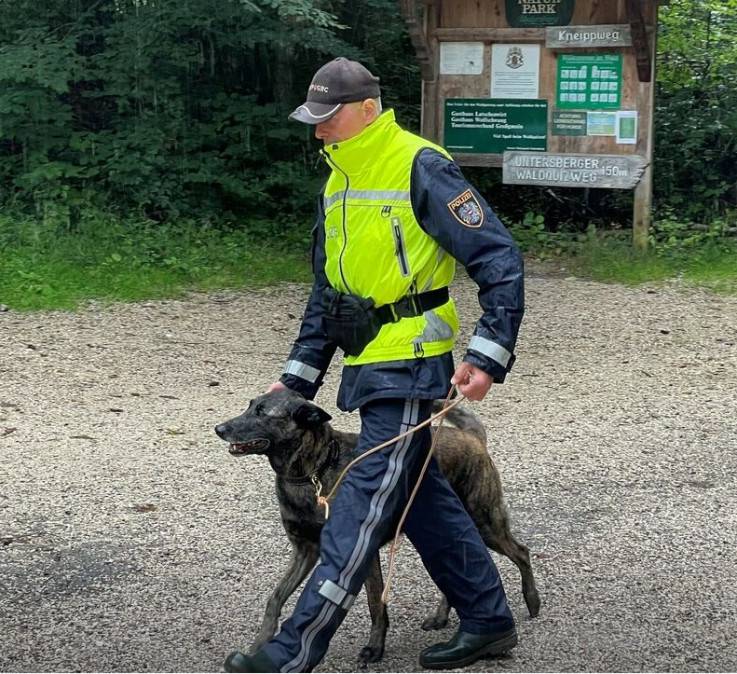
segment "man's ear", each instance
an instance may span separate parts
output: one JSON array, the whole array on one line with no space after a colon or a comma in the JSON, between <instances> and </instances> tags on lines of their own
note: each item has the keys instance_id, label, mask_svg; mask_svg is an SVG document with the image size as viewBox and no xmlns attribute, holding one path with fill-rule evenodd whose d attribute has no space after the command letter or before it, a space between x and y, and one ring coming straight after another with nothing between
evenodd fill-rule
<instances>
[{"instance_id":1,"label":"man's ear","mask_svg":"<svg viewBox=\"0 0 737 674\"><path fill-rule=\"evenodd\" d=\"M330 421L332 417L318 406L308 402L304 402L294 410L292 417L299 427L312 430Z\"/></svg>"},{"instance_id":2,"label":"man's ear","mask_svg":"<svg viewBox=\"0 0 737 674\"><path fill-rule=\"evenodd\" d=\"M375 100L371 99L365 99L362 103L362 109L364 118L367 123L372 123L379 115L377 106Z\"/></svg>"}]
</instances>

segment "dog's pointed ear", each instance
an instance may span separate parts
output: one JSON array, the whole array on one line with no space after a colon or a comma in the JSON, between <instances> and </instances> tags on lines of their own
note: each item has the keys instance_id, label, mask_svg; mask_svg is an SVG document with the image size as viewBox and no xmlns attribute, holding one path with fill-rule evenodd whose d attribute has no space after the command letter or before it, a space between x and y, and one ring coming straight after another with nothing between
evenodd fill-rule
<instances>
[{"instance_id":1,"label":"dog's pointed ear","mask_svg":"<svg viewBox=\"0 0 737 674\"><path fill-rule=\"evenodd\" d=\"M331 416L319 407L309 402L304 402L297 407L293 412L292 417L299 427L307 429L314 429L331 420Z\"/></svg>"}]
</instances>

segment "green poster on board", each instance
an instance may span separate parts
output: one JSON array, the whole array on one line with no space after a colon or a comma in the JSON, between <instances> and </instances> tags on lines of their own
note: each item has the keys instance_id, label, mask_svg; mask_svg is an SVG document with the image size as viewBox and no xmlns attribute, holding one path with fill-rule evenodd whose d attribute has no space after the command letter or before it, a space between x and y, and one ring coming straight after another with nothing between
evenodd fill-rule
<instances>
[{"instance_id":1,"label":"green poster on board","mask_svg":"<svg viewBox=\"0 0 737 674\"><path fill-rule=\"evenodd\" d=\"M598 109L617 109L621 107L622 82L622 54L580 55L559 54L558 59L556 97L557 108Z\"/></svg>"},{"instance_id":2,"label":"green poster on board","mask_svg":"<svg viewBox=\"0 0 737 674\"><path fill-rule=\"evenodd\" d=\"M546 100L496 99L446 99L445 104L444 147L451 152L470 153L500 154L508 150L547 150L547 128L548 106Z\"/></svg>"},{"instance_id":3,"label":"green poster on board","mask_svg":"<svg viewBox=\"0 0 737 674\"><path fill-rule=\"evenodd\" d=\"M575 6L575 0L506 0L506 15L507 23L512 27L530 27L565 26L570 24Z\"/></svg>"}]
</instances>

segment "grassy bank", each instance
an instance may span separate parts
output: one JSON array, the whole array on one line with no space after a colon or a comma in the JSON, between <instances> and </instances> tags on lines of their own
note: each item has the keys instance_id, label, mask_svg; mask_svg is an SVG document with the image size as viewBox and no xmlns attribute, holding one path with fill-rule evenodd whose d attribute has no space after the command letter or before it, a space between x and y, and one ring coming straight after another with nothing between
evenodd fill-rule
<instances>
[{"instance_id":1,"label":"grassy bank","mask_svg":"<svg viewBox=\"0 0 737 674\"><path fill-rule=\"evenodd\" d=\"M674 256L660 255L656 251L638 252L632 249L630 242L611 242L586 246L577 255L568 258L568 266L578 274L603 281L635 285L647 282L657 282L676 278L686 285L703 287L719 293L737 294L737 244L710 245L694 250L692 256Z\"/></svg>"},{"instance_id":2,"label":"grassy bank","mask_svg":"<svg viewBox=\"0 0 737 674\"><path fill-rule=\"evenodd\" d=\"M707 288L720 293L737 294L737 238L725 235L726 223L714 223L708 229L694 230L686 225L666 219L653 224L648 251L638 251L633 248L630 230L599 231L591 227L587 233L546 232L542 219L531 216L524 223L511 227L515 238L527 255L546 260L557 259L574 274L602 281L635 285L648 282L662 282L676 278L684 284Z\"/></svg>"},{"instance_id":3,"label":"grassy bank","mask_svg":"<svg viewBox=\"0 0 737 674\"><path fill-rule=\"evenodd\" d=\"M0 222L0 303L16 310L51 309L74 309L86 300L130 301L179 296L190 290L265 286L284 281L308 281L311 277L307 243L304 238L287 241L262 230L258 237L239 231L224 231L204 226L200 223L177 223L175 227L153 223L122 223L113 221L90 223L74 232L59 232L30 221Z\"/></svg>"},{"instance_id":4,"label":"grassy bank","mask_svg":"<svg viewBox=\"0 0 737 674\"><path fill-rule=\"evenodd\" d=\"M310 281L308 227L298 234L278 231L270 223L251 223L250 232L210 227L196 222L180 222L170 226L148 222L133 223L97 218L84 222L74 229L45 226L33 220L0 219L0 302L14 310L73 309L88 300L130 301L180 296L187 291L266 286L285 281ZM528 257L560 260L572 273L602 281L635 284L678 278L684 283L732 294L737 293L737 241L714 228L696 234L679 225L659 223L654 229L651 249L643 254L632 249L629 232L598 232L592 229L584 234L548 233L540 219L533 217L511 229Z\"/></svg>"}]
</instances>

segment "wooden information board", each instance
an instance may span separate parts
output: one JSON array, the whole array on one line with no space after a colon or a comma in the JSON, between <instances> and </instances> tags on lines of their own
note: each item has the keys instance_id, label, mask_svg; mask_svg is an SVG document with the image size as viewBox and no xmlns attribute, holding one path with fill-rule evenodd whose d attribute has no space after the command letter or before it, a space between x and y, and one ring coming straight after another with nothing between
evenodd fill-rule
<instances>
[{"instance_id":1,"label":"wooden information board","mask_svg":"<svg viewBox=\"0 0 737 674\"><path fill-rule=\"evenodd\" d=\"M635 190L634 240L637 246L645 247L651 215L653 134L652 125L655 42L658 5L668 0L433 0L400 0L423 75L422 135L443 144L461 165L502 167L504 183L565 187L591 187ZM587 157L598 163L596 169L579 162ZM523 166L525 156L541 165Z\"/></svg>"}]
</instances>

